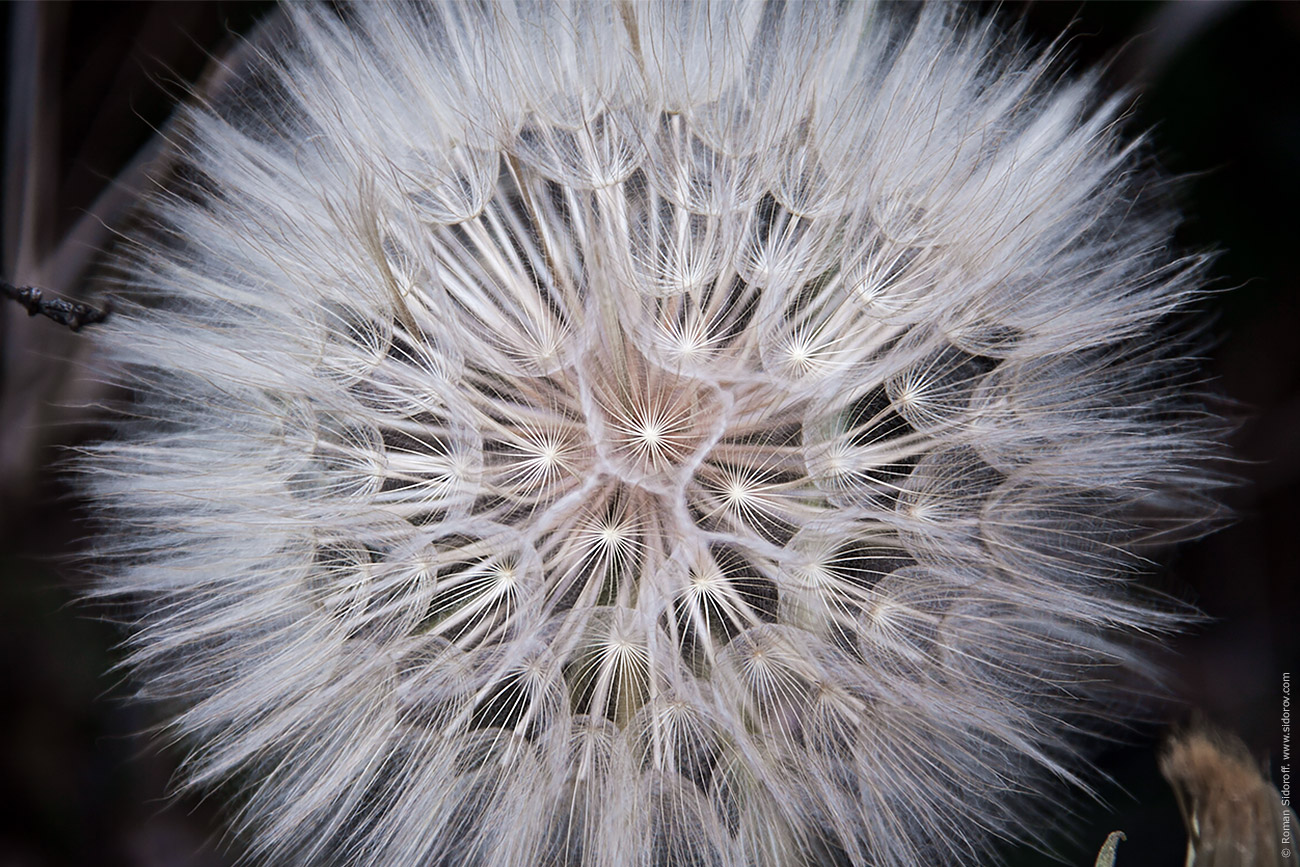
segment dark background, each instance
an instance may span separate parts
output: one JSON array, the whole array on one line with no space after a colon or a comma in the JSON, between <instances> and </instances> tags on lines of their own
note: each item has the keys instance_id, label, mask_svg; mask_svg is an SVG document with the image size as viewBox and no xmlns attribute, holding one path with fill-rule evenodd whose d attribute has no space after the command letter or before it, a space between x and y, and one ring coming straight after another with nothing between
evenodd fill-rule
<instances>
[{"instance_id":1,"label":"dark background","mask_svg":"<svg viewBox=\"0 0 1300 867\"><path fill-rule=\"evenodd\" d=\"M1076 69L1103 64L1108 88L1133 87L1132 131L1148 130L1164 168L1185 178L1178 189L1186 219L1177 241L1186 249L1218 248L1213 297L1199 306L1218 339L1206 357L1207 374L1242 419L1229 444L1240 484L1226 496L1239 518L1228 529L1175 550L1154 580L1198 604L1212 619L1176 643L1168 661L1171 689L1182 703L1159 712L1166 723L1195 707L1237 734L1277 775L1281 672L1300 673L1295 591L1300 561L1300 282L1295 265L1300 228L1300 4L1209 2L980 4L1043 44L1066 32L1065 55ZM86 578L64 559L84 533L75 496L53 468L66 448L96 435L82 413L62 407L95 398L93 387L76 374L77 337L6 303L0 319L0 867L223 865L234 859L223 847L216 802L165 799L176 757L155 749L144 733L156 720L124 698L115 630L74 601ZM4 276L18 283L36 283L76 297L144 180L152 137L188 86L217 87L222 71L210 58L227 57L267 4L213 3L11 4L0 9L0 65L5 77ZM1184 836L1174 800L1155 767L1160 723L1135 730L1099 757L1110 781L1099 784L1101 800L1060 806L1055 846L1065 864L1090 865L1107 832L1122 828L1129 838L1119 849L1119 867L1174 867L1184 862ZM1015 867L1056 863L1023 847L1006 851Z\"/></svg>"}]
</instances>

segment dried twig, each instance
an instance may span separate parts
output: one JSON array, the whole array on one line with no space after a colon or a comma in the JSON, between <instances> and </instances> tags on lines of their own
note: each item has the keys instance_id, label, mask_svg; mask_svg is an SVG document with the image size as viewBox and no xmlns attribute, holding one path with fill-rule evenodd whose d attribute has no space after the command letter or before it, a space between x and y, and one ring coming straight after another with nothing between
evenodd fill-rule
<instances>
[{"instance_id":1,"label":"dried twig","mask_svg":"<svg viewBox=\"0 0 1300 867\"><path fill-rule=\"evenodd\" d=\"M81 303L67 301L61 298L45 299L43 289L35 287L20 287L0 280L0 293L24 306L30 316L42 315L70 328L74 333L86 325L104 322L111 311L107 304L103 310Z\"/></svg>"}]
</instances>

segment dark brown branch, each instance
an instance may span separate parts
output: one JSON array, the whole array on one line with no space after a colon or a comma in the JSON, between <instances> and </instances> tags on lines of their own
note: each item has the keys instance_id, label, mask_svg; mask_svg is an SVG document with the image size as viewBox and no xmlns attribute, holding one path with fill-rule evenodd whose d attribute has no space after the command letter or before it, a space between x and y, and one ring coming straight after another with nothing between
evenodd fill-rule
<instances>
[{"instance_id":1,"label":"dark brown branch","mask_svg":"<svg viewBox=\"0 0 1300 867\"><path fill-rule=\"evenodd\" d=\"M19 287L0 280L0 293L22 305L30 316L42 315L70 328L74 332L79 331L83 326L103 322L109 314L109 308L99 309L82 303L72 302L59 298L45 299L43 289L35 287Z\"/></svg>"}]
</instances>

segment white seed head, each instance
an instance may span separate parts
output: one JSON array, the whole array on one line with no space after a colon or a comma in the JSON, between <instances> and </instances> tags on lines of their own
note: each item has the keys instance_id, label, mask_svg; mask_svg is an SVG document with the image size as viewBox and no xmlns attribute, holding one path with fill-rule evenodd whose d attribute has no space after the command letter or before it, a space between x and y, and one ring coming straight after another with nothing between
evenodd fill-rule
<instances>
[{"instance_id":1,"label":"white seed head","mask_svg":"<svg viewBox=\"0 0 1300 867\"><path fill-rule=\"evenodd\" d=\"M225 103L192 110L173 128L183 166L121 259L120 300L101 347L136 396L117 433L83 465L106 520L104 595L134 602L133 660L147 696L169 702L190 786L235 778L252 855L270 864L879 865L970 863L996 838L1029 836L1046 786L1075 778L1079 732L1126 713L1107 681L1123 668L1149 674L1133 638L1177 627L1180 614L1130 586L1143 554L1211 517L1210 420L1196 400L1164 323L1195 292L1201 260L1170 258L1171 224L1135 148L1116 134L1119 101L1097 102L1088 83L1054 84L1047 63L952 9L828 4L497 4L289 6L287 36Z\"/></svg>"}]
</instances>

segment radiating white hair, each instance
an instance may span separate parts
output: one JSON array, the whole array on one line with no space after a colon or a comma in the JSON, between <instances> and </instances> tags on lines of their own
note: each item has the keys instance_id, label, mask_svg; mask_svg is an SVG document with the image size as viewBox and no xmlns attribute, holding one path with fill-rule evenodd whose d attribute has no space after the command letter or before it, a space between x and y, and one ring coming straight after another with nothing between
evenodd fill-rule
<instances>
[{"instance_id":1,"label":"radiating white hair","mask_svg":"<svg viewBox=\"0 0 1300 867\"><path fill-rule=\"evenodd\" d=\"M1197 291L1204 260L1169 253L1173 219L1139 153L1116 133L1122 102L1097 100L1091 80L1057 84L1048 61L953 8L854 4L648 4L620 3L289 6L285 41L224 104L191 110L172 130L184 163L125 252L101 352L137 397L82 466L105 520L103 595L133 603L132 661L147 697L168 702L192 787L235 778L252 855L268 863L412 865L882 865L970 863L996 838L1030 836L1044 790L1079 773L1078 734L1129 713L1108 684L1117 670L1151 674L1133 639L1178 627L1182 613L1131 586L1146 552L1211 518L1213 418L1202 407L1165 323Z\"/></svg>"}]
</instances>

